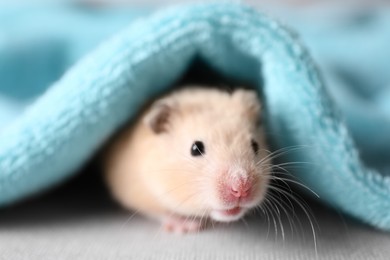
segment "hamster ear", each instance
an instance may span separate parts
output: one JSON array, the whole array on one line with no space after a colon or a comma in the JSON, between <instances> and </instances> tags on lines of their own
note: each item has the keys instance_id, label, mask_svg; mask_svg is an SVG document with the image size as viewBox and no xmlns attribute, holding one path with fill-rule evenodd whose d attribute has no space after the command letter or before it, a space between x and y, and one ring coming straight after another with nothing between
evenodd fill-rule
<instances>
[{"instance_id":1,"label":"hamster ear","mask_svg":"<svg viewBox=\"0 0 390 260\"><path fill-rule=\"evenodd\" d=\"M152 105L152 106L143 119L144 123L150 127L154 133L159 134L167 131L167 124L168 126L170 115L171 117L172 110L171 106L165 102L161 101L159 101Z\"/></svg>"},{"instance_id":2,"label":"hamster ear","mask_svg":"<svg viewBox=\"0 0 390 260\"><path fill-rule=\"evenodd\" d=\"M244 89L238 89L233 93L233 97L243 108L244 115L248 117L249 119L257 121L256 122L256 124L260 124L262 120L262 114L261 103L257 94L256 91L252 90Z\"/></svg>"}]
</instances>

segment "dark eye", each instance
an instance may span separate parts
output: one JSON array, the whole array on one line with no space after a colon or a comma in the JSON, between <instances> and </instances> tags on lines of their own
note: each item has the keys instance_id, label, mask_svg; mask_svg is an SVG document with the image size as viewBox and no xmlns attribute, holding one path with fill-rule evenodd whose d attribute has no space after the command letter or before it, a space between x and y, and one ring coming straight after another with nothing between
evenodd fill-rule
<instances>
[{"instance_id":1,"label":"dark eye","mask_svg":"<svg viewBox=\"0 0 390 260\"><path fill-rule=\"evenodd\" d=\"M256 155L258 153L259 147L258 143L252 139L251 141L251 145L254 152Z\"/></svg>"},{"instance_id":2,"label":"dark eye","mask_svg":"<svg viewBox=\"0 0 390 260\"><path fill-rule=\"evenodd\" d=\"M191 149L191 155L194 156L200 156L205 154L205 148L203 142L199 141L195 141L192 146Z\"/></svg>"}]
</instances>

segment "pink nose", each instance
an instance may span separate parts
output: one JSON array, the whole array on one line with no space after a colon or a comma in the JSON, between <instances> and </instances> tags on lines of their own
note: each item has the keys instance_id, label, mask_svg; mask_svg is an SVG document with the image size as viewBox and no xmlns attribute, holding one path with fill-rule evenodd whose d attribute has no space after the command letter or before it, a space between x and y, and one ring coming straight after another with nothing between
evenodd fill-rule
<instances>
[{"instance_id":1,"label":"pink nose","mask_svg":"<svg viewBox=\"0 0 390 260\"><path fill-rule=\"evenodd\" d=\"M250 195L250 191L252 187L252 185L248 182L246 182L241 180L232 184L230 191L233 196L237 198L245 198L249 196Z\"/></svg>"}]
</instances>

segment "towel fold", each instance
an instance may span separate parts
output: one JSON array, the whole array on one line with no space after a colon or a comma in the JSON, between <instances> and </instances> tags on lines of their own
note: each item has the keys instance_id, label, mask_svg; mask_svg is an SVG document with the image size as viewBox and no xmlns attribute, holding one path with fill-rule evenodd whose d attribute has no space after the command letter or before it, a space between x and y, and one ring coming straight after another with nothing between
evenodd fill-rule
<instances>
[{"instance_id":1,"label":"towel fold","mask_svg":"<svg viewBox=\"0 0 390 260\"><path fill-rule=\"evenodd\" d=\"M180 6L165 10L135 22L103 43L74 65L67 69L80 55L110 34L96 32L90 41L78 41L79 50L71 44L78 36L71 30L59 37L57 30L49 40L56 42L45 47L39 40L31 53L34 63L26 65L24 76L30 79L37 78L34 82L38 88L11 88L7 82L15 82L15 78L5 78L3 73L11 61L5 63L0 58L0 93L14 100L30 100L23 112L0 130L0 205L6 205L59 183L70 176L124 123L135 115L143 104L158 94L169 89L172 85L188 68L195 58L200 58L214 70L227 77L250 83L263 94L266 114L266 120L270 138L276 149L283 147L295 147L294 152L288 153L286 160L305 162L305 166L292 172L299 180L319 195L321 200L367 223L386 230L390 230L390 178L383 172L367 168L367 162L362 160L355 142L365 147L369 158L374 146L368 140L382 141L383 149L388 149L388 135L375 128L382 123L372 117L372 113L354 99L346 99L351 96L347 91L357 91L341 87L326 88L317 68L295 34L268 17L242 5L221 3ZM70 21L79 18L86 22L80 31L86 32L92 15L71 10L62 21ZM328 63L320 63L327 84L340 84L341 80L335 76ZM127 17L121 11L120 19L106 25L107 32L112 32L137 16ZM389 107L387 98L376 96L372 99L377 106L370 111L382 110L384 119ZM47 58L40 61L41 56L49 55L50 51L67 55L61 64L56 59L46 64ZM322 51L320 47L307 40L316 57L322 58L316 51ZM46 89L47 84L55 80L67 68L65 75ZM6 55L4 44L0 43L0 55ZM102 25L110 19L101 17L97 20ZM22 78L19 87L30 83ZM350 107L361 107L359 114ZM347 107L339 106L346 100ZM389 124L382 124L384 130ZM90 39L79 35L80 39ZM60 46L61 50L51 49ZM343 75L349 75L347 70Z\"/></svg>"}]
</instances>

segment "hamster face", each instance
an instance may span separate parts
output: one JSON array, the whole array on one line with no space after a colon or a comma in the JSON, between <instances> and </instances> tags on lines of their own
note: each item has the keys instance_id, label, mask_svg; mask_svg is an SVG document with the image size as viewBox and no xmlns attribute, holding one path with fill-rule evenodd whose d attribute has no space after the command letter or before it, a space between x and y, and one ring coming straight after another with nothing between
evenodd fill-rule
<instances>
[{"instance_id":1,"label":"hamster face","mask_svg":"<svg viewBox=\"0 0 390 260\"><path fill-rule=\"evenodd\" d=\"M259 205L265 196L269 180L269 163L266 159L267 151L264 133L259 122L261 114L259 101L255 92L241 89L231 93L213 89L199 90L194 89L162 99L155 105L146 120L155 132L156 143L161 151L158 155L164 157L163 161L165 170L160 172L155 177L153 189L165 196L160 196L161 201L170 211L181 214L202 217L207 216L215 220L227 222L238 220L249 210Z\"/></svg>"}]
</instances>

